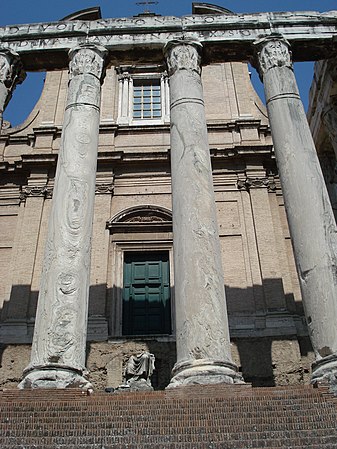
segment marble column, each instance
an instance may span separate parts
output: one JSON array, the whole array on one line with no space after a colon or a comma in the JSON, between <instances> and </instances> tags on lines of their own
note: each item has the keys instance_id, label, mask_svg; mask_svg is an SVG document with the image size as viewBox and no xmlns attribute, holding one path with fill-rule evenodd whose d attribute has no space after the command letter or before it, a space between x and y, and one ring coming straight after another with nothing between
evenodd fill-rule
<instances>
[{"instance_id":1,"label":"marble column","mask_svg":"<svg viewBox=\"0 0 337 449\"><path fill-rule=\"evenodd\" d=\"M52 207L49 223L41 280L30 365L25 369L20 388L61 388L76 387L87 389L92 387L86 378L85 360L91 243L99 129L101 85L104 77L104 59L107 53L105 48L91 45L74 48L69 52L70 62L70 79L63 125L61 145L56 173Z\"/></svg>"},{"instance_id":2,"label":"marble column","mask_svg":"<svg viewBox=\"0 0 337 449\"><path fill-rule=\"evenodd\" d=\"M7 105L11 98L13 92L17 84L22 83L26 77L26 75L22 67L19 55L17 53L5 48L0 47L0 135L1 133L3 118L3 113Z\"/></svg>"},{"instance_id":3,"label":"marble column","mask_svg":"<svg viewBox=\"0 0 337 449\"><path fill-rule=\"evenodd\" d=\"M264 84L268 112L276 157L282 188L301 289L309 333L317 360L313 365L312 380L328 382L337 390L337 231L333 213L304 109L300 98L291 60L290 44L281 35L272 35L256 42L258 69Z\"/></svg>"},{"instance_id":4,"label":"marble column","mask_svg":"<svg viewBox=\"0 0 337 449\"><path fill-rule=\"evenodd\" d=\"M171 382L168 388L191 384L229 383L242 382L232 361L229 335L220 247L216 214L211 165L201 79L201 43L185 41L174 41L167 44L164 51L167 60L170 88L171 128L171 160L173 215L174 266L177 361L173 369Z\"/></svg>"}]
</instances>

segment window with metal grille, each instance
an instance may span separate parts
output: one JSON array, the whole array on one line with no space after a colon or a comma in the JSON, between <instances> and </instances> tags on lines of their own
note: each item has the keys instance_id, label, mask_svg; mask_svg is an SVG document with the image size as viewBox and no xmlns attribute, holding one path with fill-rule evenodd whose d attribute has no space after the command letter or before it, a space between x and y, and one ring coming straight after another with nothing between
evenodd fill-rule
<instances>
[{"instance_id":1,"label":"window with metal grille","mask_svg":"<svg viewBox=\"0 0 337 449\"><path fill-rule=\"evenodd\" d=\"M160 80L158 79L139 80L135 79L133 86L133 119L156 119L161 118L162 114L162 108L161 87Z\"/></svg>"}]
</instances>

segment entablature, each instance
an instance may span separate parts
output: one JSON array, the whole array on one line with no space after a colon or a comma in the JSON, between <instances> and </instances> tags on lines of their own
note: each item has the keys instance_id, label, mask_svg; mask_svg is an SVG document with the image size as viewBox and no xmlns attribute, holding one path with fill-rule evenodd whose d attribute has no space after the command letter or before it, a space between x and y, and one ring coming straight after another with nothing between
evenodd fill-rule
<instances>
[{"instance_id":1,"label":"entablature","mask_svg":"<svg viewBox=\"0 0 337 449\"><path fill-rule=\"evenodd\" d=\"M291 43L293 61L315 60L332 57L337 51L337 11L321 13L310 11L302 12L276 12L272 13L196 15L180 17L164 16L157 16L109 19L86 21L77 20L7 26L0 28L0 45L20 54L25 70L47 70L68 68L68 50L80 44L97 44L105 46L110 51L109 58L111 64L118 63L163 62L162 48L168 41L179 39L197 40L204 45L204 63L230 61L249 61L254 54L253 43L262 36L269 36L272 32L281 34Z\"/></svg>"}]
</instances>

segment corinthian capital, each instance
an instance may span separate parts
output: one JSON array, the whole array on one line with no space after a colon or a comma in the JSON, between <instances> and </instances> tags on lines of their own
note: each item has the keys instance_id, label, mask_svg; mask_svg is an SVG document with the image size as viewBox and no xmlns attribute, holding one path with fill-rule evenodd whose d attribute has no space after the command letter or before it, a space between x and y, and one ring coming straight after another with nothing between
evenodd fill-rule
<instances>
[{"instance_id":1,"label":"corinthian capital","mask_svg":"<svg viewBox=\"0 0 337 449\"><path fill-rule=\"evenodd\" d=\"M97 78L102 82L104 78L105 74L105 58L108 52L105 47L89 44L89 45L80 46L70 50L69 53L70 65L69 63L70 79L71 79L78 75L89 74L93 75Z\"/></svg>"},{"instance_id":2,"label":"corinthian capital","mask_svg":"<svg viewBox=\"0 0 337 449\"><path fill-rule=\"evenodd\" d=\"M196 72L199 76L201 73L201 54L202 46L199 42L193 41L183 41L175 40L167 43L164 49L164 54L166 58L168 69L169 76L173 75L177 70L188 70L192 72Z\"/></svg>"},{"instance_id":3,"label":"corinthian capital","mask_svg":"<svg viewBox=\"0 0 337 449\"><path fill-rule=\"evenodd\" d=\"M263 75L269 70L276 67L287 67L292 69L292 61L291 59L292 55L289 42L280 35L274 34L266 37L259 40L254 43L257 51L257 68L259 72L260 77L263 78Z\"/></svg>"},{"instance_id":4,"label":"corinthian capital","mask_svg":"<svg viewBox=\"0 0 337 449\"><path fill-rule=\"evenodd\" d=\"M26 77L26 73L24 72L20 58L17 53L5 48L0 47L0 82L6 87L7 93L4 103L3 108L6 106L11 97L12 93L16 86L18 84L22 83Z\"/></svg>"}]
</instances>

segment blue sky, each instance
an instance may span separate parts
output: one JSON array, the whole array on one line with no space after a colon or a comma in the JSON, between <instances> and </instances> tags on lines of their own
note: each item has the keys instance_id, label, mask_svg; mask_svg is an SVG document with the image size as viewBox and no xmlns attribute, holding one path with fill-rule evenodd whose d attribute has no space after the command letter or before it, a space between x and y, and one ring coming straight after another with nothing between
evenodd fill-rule
<instances>
[{"instance_id":1,"label":"blue sky","mask_svg":"<svg viewBox=\"0 0 337 449\"><path fill-rule=\"evenodd\" d=\"M55 21L59 20L73 12L94 6L100 6L103 17L109 18L118 17L130 17L143 11L144 7L136 4L139 0L30 0L10 0L1 11L0 18L0 26L12 24ZM309 0L305 1L299 0L267 0L214 0L210 2L237 12L290 11L311 10L322 11L337 10L337 0ZM29 74L27 80L16 89L13 98L4 115L5 119L11 121L13 125L22 122L29 113L40 94L43 82L43 74ZM157 5L151 5L151 10L158 14L179 16L191 14L192 0L159 0ZM305 107L307 104L308 92L313 74L312 63L295 64L296 75ZM254 72L253 75L253 82L261 95L261 88Z\"/></svg>"}]
</instances>

